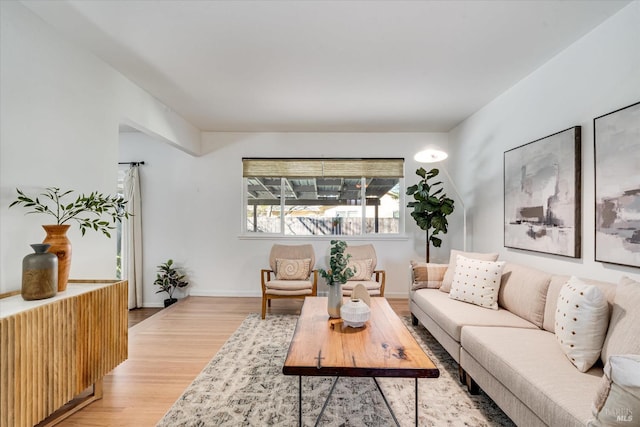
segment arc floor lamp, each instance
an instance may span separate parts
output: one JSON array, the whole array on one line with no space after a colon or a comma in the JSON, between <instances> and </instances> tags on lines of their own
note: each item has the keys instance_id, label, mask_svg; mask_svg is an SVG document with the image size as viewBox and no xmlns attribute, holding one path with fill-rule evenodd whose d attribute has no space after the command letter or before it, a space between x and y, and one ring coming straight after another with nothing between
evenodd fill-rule
<instances>
[{"instance_id":1,"label":"arc floor lamp","mask_svg":"<svg viewBox=\"0 0 640 427\"><path fill-rule=\"evenodd\" d=\"M426 149L426 150L419 152L414 155L414 160L421 163L437 163L441 162L447 158L448 154L444 151L436 149ZM462 207L463 215L463 249L465 252L467 248L466 245L467 232L466 209L463 200L453 180L443 164L441 167L452 187Z\"/></svg>"}]
</instances>

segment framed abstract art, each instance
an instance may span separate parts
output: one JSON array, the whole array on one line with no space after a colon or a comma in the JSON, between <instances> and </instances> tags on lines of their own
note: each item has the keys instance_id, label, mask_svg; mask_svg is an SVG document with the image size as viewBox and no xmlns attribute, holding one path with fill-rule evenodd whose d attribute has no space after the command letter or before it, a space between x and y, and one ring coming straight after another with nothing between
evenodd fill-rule
<instances>
[{"instance_id":1,"label":"framed abstract art","mask_svg":"<svg viewBox=\"0 0 640 427\"><path fill-rule=\"evenodd\" d=\"M595 260L615 264L640 267L640 102L639 102L594 119L595 192Z\"/></svg>"},{"instance_id":2,"label":"framed abstract art","mask_svg":"<svg viewBox=\"0 0 640 427\"><path fill-rule=\"evenodd\" d=\"M581 126L575 126L505 152L504 157L504 243L505 247L528 250L577 258L581 257L581 204L580 200L581 166Z\"/></svg>"}]
</instances>

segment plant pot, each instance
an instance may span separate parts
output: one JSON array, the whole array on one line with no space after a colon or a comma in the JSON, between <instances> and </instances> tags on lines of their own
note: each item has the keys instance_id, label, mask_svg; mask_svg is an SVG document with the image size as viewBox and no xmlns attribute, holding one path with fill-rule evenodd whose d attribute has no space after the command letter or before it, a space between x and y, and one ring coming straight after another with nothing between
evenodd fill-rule
<instances>
[{"instance_id":1,"label":"plant pot","mask_svg":"<svg viewBox=\"0 0 640 427\"><path fill-rule=\"evenodd\" d=\"M165 308L170 306L178 301L178 299L174 298L164 299L164 306Z\"/></svg>"},{"instance_id":2,"label":"plant pot","mask_svg":"<svg viewBox=\"0 0 640 427\"><path fill-rule=\"evenodd\" d=\"M55 254L58 258L58 284L57 286L58 292L62 292L66 290L70 271L72 251L71 243L66 234L70 226L66 224L62 225L42 225L47 234L42 244L49 244L50 246L48 252Z\"/></svg>"},{"instance_id":3,"label":"plant pot","mask_svg":"<svg viewBox=\"0 0 640 427\"><path fill-rule=\"evenodd\" d=\"M342 290L342 283L335 282L331 285L329 285L328 300L328 304L327 308L329 316L332 318L340 318L340 312L343 301Z\"/></svg>"}]
</instances>

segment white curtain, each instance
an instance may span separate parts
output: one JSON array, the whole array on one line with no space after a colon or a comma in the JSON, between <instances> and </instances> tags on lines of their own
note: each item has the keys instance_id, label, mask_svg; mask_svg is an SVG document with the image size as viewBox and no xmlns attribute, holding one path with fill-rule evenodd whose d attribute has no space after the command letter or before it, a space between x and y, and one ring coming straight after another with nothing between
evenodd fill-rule
<instances>
[{"instance_id":1,"label":"white curtain","mask_svg":"<svg viewBox=\"0 0 640 427\"><path fill-rule=\"evenodd\" d=\"M132 165L126 173L124 180L124 195L127 202L127 211L133 215L123 221L122 236L122 278L128 280L129 291L128 308L130 309L142 307L143 299L142 290L143 284L142 251L142 221L140 187L138 165Z\"/></svg>"}]
</instances>

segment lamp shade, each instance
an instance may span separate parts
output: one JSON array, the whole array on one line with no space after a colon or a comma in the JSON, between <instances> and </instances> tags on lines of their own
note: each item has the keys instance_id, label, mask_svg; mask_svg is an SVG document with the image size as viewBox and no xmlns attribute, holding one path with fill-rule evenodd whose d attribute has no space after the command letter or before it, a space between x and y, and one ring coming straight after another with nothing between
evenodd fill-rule
<instances>
[{"instance_id":1,"label":"lamp shade","mask_svg":"<svg viewBox=\"0 0 640 427\"><path fill-rule=\"evenodd\" d=\"M414 155L414 160L423 163L434 163L439 162L445 160L449 155L444 151L436 149L428 149L419 152Z\"/></svg>"}]
</instances>

